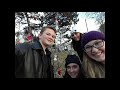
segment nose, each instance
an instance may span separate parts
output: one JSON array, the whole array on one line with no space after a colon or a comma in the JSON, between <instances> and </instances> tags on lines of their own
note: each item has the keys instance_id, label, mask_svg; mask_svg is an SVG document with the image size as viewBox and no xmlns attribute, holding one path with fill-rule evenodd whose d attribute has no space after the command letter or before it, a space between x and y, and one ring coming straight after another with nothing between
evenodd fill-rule
<instances>
[{"instance_id":1,"label":"nose","mask_svg":"<svg viewBox=\"0 0 120 90\"><path fill-rule=\"evenodd\" d=\"M75 35L74 34L73 39L76 39L78 37Z\"/></svg>"},{"instance_id":2,"label":"nose","mask_svg":"<svg viewBox=\"0 0 120 90\"><path fill-rule=\"evenodd\" d=\"M93 46L91 51L93 55L94 54L98 52L98 49L94 47Z\"/></svg>"},{"instance_id":3,"label":"nose","mask_svg":"<svg viewBox=\"0 0 120 90\"><path fill-rule=\"evenodd\" d=\"M73 72L73 68L70 68L70 72Z\"/></svg>"}]
</instances>

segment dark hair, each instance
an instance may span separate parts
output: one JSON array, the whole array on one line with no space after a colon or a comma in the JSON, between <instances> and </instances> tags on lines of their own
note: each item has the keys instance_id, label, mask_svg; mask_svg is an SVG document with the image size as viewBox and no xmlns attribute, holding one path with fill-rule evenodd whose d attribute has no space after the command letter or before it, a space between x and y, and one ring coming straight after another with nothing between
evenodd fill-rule
<instances>
[{"instance_id":1,"label":"dark hair","mask_svg":"<svg viewBox=\"0 0 120 90\"><path fill-rule=\"evenodd\" d=\"M47 28L52 29L56 34L56 29L54 27L50 26L47 26L43 27L40 33L42 34Z\"/></svg>"}]
</instances>

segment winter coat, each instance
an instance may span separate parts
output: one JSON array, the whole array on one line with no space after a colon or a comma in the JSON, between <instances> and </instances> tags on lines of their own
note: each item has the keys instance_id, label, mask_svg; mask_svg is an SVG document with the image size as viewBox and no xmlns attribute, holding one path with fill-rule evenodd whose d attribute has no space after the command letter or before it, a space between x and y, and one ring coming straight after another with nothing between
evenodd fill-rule
<instances>
[{"instance_id":1,"label":"winter coat","mask_svg":"<svg viewBox=\"0 0 120 90\"><path fill-rule=\"evenodd\" d=\"M18 78L53 78L54 74L53 73L53 68L51 64L51 56L50 58L51 53L47 48L46 51L46 55L45 55L42 47L39 41L35 41L37 42L26 44L27 43L20 44L15 46L15 77Z\"/></svg>"}]
</instances>

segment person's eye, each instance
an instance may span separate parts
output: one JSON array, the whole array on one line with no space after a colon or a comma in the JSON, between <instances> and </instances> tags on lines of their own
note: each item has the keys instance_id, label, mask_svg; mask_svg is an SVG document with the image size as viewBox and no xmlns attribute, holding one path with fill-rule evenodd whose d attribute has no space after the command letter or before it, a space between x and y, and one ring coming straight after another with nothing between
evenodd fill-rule
<instances>
[{"instance_id":1,"label":"person's eye","mask_svg":"<svg viewBox=\"0 0 120 90\"><path fill-rule=\"evenodd\" d=\"M75 66L74 64L73 68L77 68L76 64Z\"/></svg>"},{"instance_id":2,"label":"person's eye","mask_svg":"<svg viewBox=\"0 0 120 90\"><path fill-rule=\"evenodd\" d=\"M70 66L67 66L67 69L70 69Z\"/></svg>"},{"instance_id":3,"label":"person's eye","mask_svg":"<svg viewBox=\"0 0 120 90\"><path fill-rule=\"evenodd\" d=\"M87 49L88 49L92 47L92 46L89 45L84 48Z\"/></svg>"},{"instance_id":4,"label":"person's eye","mask_svg":"<svg viewBox=\"0 0 120 90\"><path fill-rule=\"evenodd\" d=\"M48 35L52 35L50 33L46 33Z\"/></svg>"},{"instance_id":5,"label":"person's eye","mask_svg":"<svg viewBox=\"0 0 120 90\"><path fill-rule=\"evenodd\" d=\"M93 44L97 45L100 45L102 41L98 41Z\"/></svg>"},{"instance_id":6,"label":"person's eye","mask_svg":"<svg viewBox=\"0 0 120 90\"><path fill-rule=\"evenodd\" d=\"M51 36L54 38L56 38L56 36Z\"/></svg>"}]
</instances>

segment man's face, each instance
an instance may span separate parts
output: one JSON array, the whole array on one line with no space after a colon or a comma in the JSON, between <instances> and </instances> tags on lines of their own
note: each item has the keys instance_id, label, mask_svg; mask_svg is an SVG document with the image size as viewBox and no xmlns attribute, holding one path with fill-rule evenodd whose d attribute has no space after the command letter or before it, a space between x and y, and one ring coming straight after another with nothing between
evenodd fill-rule
<instances>
[{"instance_id":1,"label":"man's face","mask_svg":"<svg viewBox=\"0 0 120 90\"><path fill-rule=\"evenodd\" d=\"M79 41L80 39L80 33L78 32L74 32L73 34L72 32L72 37L75 41Z\"/></svg>"},{"instance_id":2,"label":"man's face","mask_svg":"<svg viewBox=\"0 0 120 90\"><path fill-rule=\"evenodd\" d=\"M55 32L51 29L47 28L43 33L39 35L39 38L43 46L45 47L53 45L54 41L56 37L56 36Z\"/></svg>"}]
</instances>

